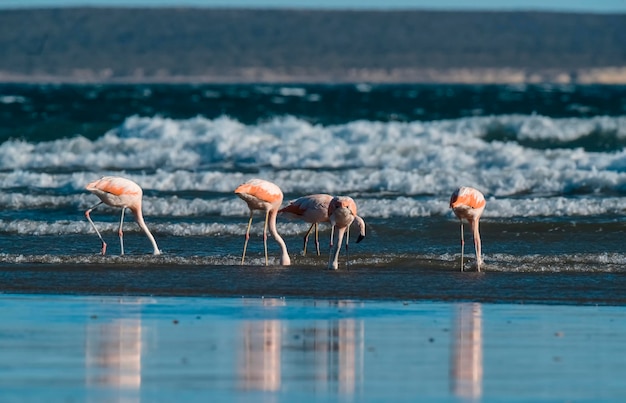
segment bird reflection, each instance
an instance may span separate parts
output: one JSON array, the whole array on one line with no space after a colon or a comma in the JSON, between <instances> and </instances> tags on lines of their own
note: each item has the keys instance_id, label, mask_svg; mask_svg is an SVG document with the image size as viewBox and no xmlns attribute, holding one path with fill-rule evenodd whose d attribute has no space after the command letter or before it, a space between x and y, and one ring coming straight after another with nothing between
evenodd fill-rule
<instances>
[{"instance_id":1,"label":"bird reflection","mask_svg":"<svg viewBox=\"0 0 626 403\"><path fill-rule=\"evenodd\" d=\"M470 399L477 399L481 397L482 393L483 363L482 338L482 306L478 303L463 303L456 306L456 320L452 352L452 366L451 370L452 388L454 394L459 397Z\"/></svg>"},{"instance_id":2,"label":"bird reflection","mask_svg":"<svg viewBox=\"0 0 626 403\"><path fill-rule=\"evenodd\" d=\"M263 320L259 321L246 321L243 325L243 356L240 367L240 379L242 387L246 389L269 391L278 391L281 385L281 362L282 324L281 320ZM265 298L263 302L263 306L269 307L286 305L283 299Z\"/></svg>"},{"instance_id":3,"label":"bird reflection","mask_svg":"<svg viewBox=\"0 0 626 403\"><path fill-rule=\"evenodd\" d=\"M91 323L87 326L86 349L87 385L93 385L117 387L121 389L139 389L141 382L141 368L142 334L141 321L138 317L130 319L120 319L106 323Z\"/></svg>"},{"instance_id":4,"label":"bird reflection","mask_svg":"<svg viewBox=\"0 0 626 403\"><path fill-rule=\"evenodd\" d=\"M364 339L364 321L349 318L336 320L316 320L312 326L303 328L288 328L292 321L272 320L246 321L242 328L243 351L241 355L239 377L242 388L250 390L279 391L285 376L299 379L309 379L315 384L315 390L334 391L343 394L353 394L363 383ZM272 304L271 300L263 305Z\"/></svg>"},{"instance_id":5,"label":"bird reflection","mask_svg":"<svg viewBox=\"0 0 626 403\"><path fill-rule=\"evenodd\" d=\"M294 364L304 372L303 377L311 379L315 385L315 390L323 392L336 392L347 395L351 395L358 391L363 385L364 345L364 320L346 318L335 320L319 320L309 327L290 330L288 339L290 349L300 353ZM353 302L338 301L332 303L337 305L342 309L349 309Z\"/></svg>"},{"instance_id":6,"label":"bird reflection","mask_svg":"<svg viewBox=\"0 0 626 403\"><path fill-rule=\"evenodd\" d=\"M246 389L251 389L269 391L275 391L279 390L281 383L281 346L282 326L280 320L248 321L244 326L244 333L243 342L244 342L242 371L241 376L242 386Z\"/></svg>"},{"instance_id":7,"label":"bird reflection","mask_svg":"<svg viewBox=\"0 0 626 403\"><path fill-rule=\"evenodd\" d=\"M362 384L363 364L363 334L364 330L363 321L359 321L352 319L341 319L343 320L331 321L326 342L322 339L322 349L321 354L326 353L327 357L326 368L327 380L331 385L336 383L338 392L345 394L353 394L357 388L357 384Z\"/></svg>"}]
</instances>

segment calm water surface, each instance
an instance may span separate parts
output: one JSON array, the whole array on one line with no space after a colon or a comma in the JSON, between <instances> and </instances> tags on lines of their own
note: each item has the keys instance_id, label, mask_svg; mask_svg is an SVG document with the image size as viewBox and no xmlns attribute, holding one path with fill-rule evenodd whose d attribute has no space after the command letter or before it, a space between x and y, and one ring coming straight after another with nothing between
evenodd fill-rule
<instances>
[{"instance_id":1,"label":"calm water surface","mask_svg":"<svg viewBox=\"0 0 626 403\"><path fill-rule=\"evenodd\" d=\"M525 305L477 303L437 303L402 301L367 301L273 298L234 298L35 296L17 295L1 296L0 346L3 358L0 380L3 401L202 401L206 399L236 401L468 401L535 400L566 401L619 401L626 393L624 351L626 332L626 311L623 307L593 306Z\"/></svg>"}]
</instances>

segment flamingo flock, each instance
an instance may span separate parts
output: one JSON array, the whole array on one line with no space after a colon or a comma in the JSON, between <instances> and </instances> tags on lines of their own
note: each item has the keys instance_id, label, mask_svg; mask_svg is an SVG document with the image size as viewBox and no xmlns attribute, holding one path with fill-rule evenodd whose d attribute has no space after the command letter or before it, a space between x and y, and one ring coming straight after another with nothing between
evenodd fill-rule
<instances>
[{"instance_id":1,"label":"flamingo flock","mask_svg":"<svg viewBox=\"0 0 626 403\"><path fill-rule=\"evenodd\" d=\"M349 237L351 224L355 223L360 231L356 243L365 239L365 221L358 215L356 202L349 196L334 196L327 194L314 194L303 196L292 201L282 208L283 192L276 184L262 179L251 179L237 187L233 192L247 204L250 212L240 264L244 264L254 212L258 210L265 213L263 236L265 257L265 266L269 265L267 234L268 229L281 250L280 265L289 266L291 262L285 242L278 232L276 225L278 214L294 219L303 220L311 225L304 236L302 256L306 256L308 238L314 229L316 252L319 257L320 251L318 228L319 224L328 222L331 227L328 268L336 271L339 267L339 255L345 234L346 267L349 267ZM154 237L145 223L142 212L143 189L136 183L128 179L120 177L108 176L92 182L86 186L86 190L96 195L101 201L85 211L85 216L101 241L101 254L105 256L107 245L91 218L92 210L103 204L122 209L118 234L120 241L120 255L124 255L123 228L125 210L128 208L152 245L154 255L161 254ZM482 262L479 220L485 208L486 203L483 193L471 187L460 187L454 191L450 199L449 206L460 221L461 229L461 260L460 269L464 272L464 235L463 220L467 221L472 229L476 258L476 269L480 272Z\"/></svg>"}]
</instances>

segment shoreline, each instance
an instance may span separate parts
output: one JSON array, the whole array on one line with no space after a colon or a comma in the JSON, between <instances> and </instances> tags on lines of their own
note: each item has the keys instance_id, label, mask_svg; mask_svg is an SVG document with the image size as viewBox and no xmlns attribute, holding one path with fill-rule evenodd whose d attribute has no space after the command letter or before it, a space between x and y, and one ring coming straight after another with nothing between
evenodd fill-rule
<instances>
[{"instance_id":1,"label":"shoreline","mask_svg":"<svg viewBox=\"0 0 626 403\"><path fill-rule=\"evenodd\" d=\"M479 85L498 84L524 85L529 84L592 85L626 85L626 67L601 68L583 69L570 72L559 70L534 71L514 68L482 68L434 69L352 69L345 71L316 72L312 71L284 71L261 68L240 69L229 73L209 73L202 75L173 75L165 74L148 75L139 69L132 75L115 76L111 70L96 71L90 70L76 70L67 75L42 74L31 75L0 71L0 83L5 84L180 84L318 84L322 85L366 83L377 84L471 84Z\"/></svg>"}]
</instances>

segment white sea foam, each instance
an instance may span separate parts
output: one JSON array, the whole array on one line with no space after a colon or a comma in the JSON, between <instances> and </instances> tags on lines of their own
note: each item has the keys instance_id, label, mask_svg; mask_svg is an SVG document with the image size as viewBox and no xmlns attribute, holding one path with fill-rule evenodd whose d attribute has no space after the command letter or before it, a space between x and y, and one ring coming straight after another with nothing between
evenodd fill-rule
<instances>
[{"instance_id":1,"label":"white sea foam","mask_svg":"<svg viewBox=\"0 0 626 403\"><path fill-rule=\"evenodd\" d=\"M19 220L0 220L0 233L43 236L48 235L92 234L96 236L95 232L84 216L77 216L75 220L40 221L27 219ZM148 217L146 219L149 229L155 234L181 237L190 236L221 236L225 235L244 236L247 226L247 214L240 222L227 224L214 221L209 221L200 223L184 222L156 222ZM107 216L105 222L102 214L93 213L91 217L100 232L106 237L116 237L119 225L119 214L114 218ZM296 236L303 235L310 225L302 223L282 220L277 225L282 236ZM260 213L253 221L250 232L251 236L262 239L264 218ZM138 234L143 232L131 218L127 218L123 227L125 234ZM322 229L329 228L322 225Z\"/></svg>"},{"instance_id":2,"label":"white sea foam","mask_svg":"<svg viewBox=\"0 0 626 403\"><path fill-rule=\"evenodd\" d=\"M202 255L196 254L188 256L166 253L156 256L145 253L128 254L121 256L111 252L104 257L93 251L92 253L56 254L26 254L0 253L0 264L61 264L65 265L88 264L108 264L110 268L131 266L137 268L173 265L202 267L219 266L239 266L241 257L233 254ZM486 256L482 269L487 272L508 272L587 273L591 272L606 273L624 273L626 258L623 254L612 253L584 254L579 253L566 256L560 255L523 255L497 254ZM351 265L358 268L388 266L400 266L408 264L416 268L416 274L420 267L436 268L444 271L456 270L455 256L450 254L388 254L383 253L374 255L352 255ZM316 270L320 269L320 260L308 258L300 259L295 254L292 262L299 267L310 266ZM246 259L246 267L264 266L265 262L262 254L250 254ZM279 263L274 253L269 256L270 265L276 267Z\"/></svg>"},{"instance_id":3,"label":"white sea foam","mask_svg":"<svg viewBox=\"0 0 626 403\"><path fill-rule=\"evenodd\" d=\"M281 117L249 126L227 117L176 120L159 117L130 117L119 127L92 141L81 136L47 142L31 143L20 140L10 140L0 144L0 206L6 209L32 209L54 207L82 210L96 203L98 199L84 190L85 184L103 175L123 175L138 182L145 189L144 210L146 215L169 216L245 216L248 208L231 193L237 185L252 177L262 177L278 184L289 198L316 192L351 195L356 199L363 214L374 217L449 215L447 198L460 184L478 187L488 198L486 217L621 214L625 207L617 195L626 191L626 150L620 149L598 152L558 145L600 132L617 139L626 139L626 117L606 117L557 119L540 116L509 115L411 123L359 121L329 126L316 125L294 117ZM524 142L550 140L554 146L544 149ZM507 136L495 139L488 136L502 127ZM286 95L304 96L300 92Z\"/></svg>"},{"instance_id":4,"label":"white sea foam","mask_svg":"<svg viewBox=\"0 0 626 403\"><path fill-rule=\"evenodd\" d=\"M26 97L14 95L3 95L1 96L0 97L0 103L7 104L19 103L23 103L27 101Z\"/></svg>"}]
</instances>

